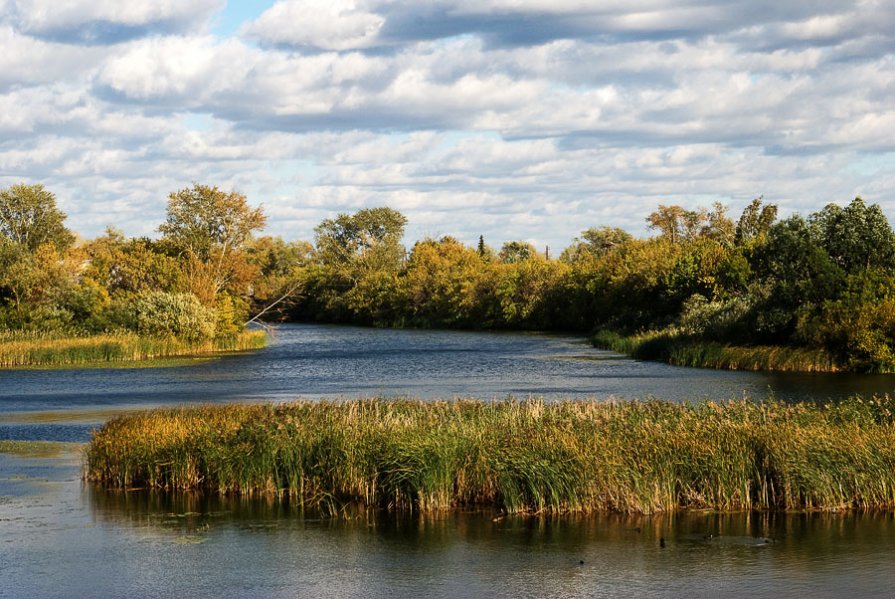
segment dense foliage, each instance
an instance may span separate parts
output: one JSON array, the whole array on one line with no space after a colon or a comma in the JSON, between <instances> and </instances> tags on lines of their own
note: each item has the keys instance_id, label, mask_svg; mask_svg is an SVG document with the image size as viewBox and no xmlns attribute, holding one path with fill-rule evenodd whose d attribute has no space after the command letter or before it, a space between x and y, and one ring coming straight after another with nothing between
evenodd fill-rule
<instances>
[{"instance_id":1,"label":"dense foliage","mask_svg":"<svg viewBox=\"0 0 895 599\"><path fill-rule=\"evenodd\" d=\"M56 338L108 335L138 335L146 338L178 340L174 345L153 345L151 350L120 350L127 355L166 355L178 347L231 347L241 337L250 309L253 286L259 287L255 296L261 302L284 285L284 266L277 263L277 254L288 254L293 269L300 253L280 242L252 239L252 233L265 226L263 211L249 206L244 195L199 185L170 194L166 220L159 228L161 239L128 238L113 228L94 240L80 241L64 226L65 215L57 208L55 196L41 186L14 185L0 193L0 342L22 342L28 346L12 352L11 360L31 364L25 359L36 352L62 351L57 347L43 347Z\"/></svg>"},{"instance_id":2,"label":"dense foliage","mask_svg":"<svg viewBox=\"0 0 895 599\"><path fill-rule=\"evenodd\" d=\"M127 238L113 229L93 240L75 242L51 193L38 186L15 185L0 192L0 327L13 331L91 334L121 331L202 338L235 335L254 317L391 326L610 331L626 336L648 334L654 356L687 355L686 363L700 362L692 347L788 348L805 351L792 364L814 354L829 368L885 371L895 369L895 234L878 205L868 205L859 197L844 207L831 204L816 213L777 220L777 207L756 198L735 221L719 203L705 211L662 205L645 219L656 235L640 240L617 228L597 227L584 230L559 256L542 254L525 241L509 241L495 252L481 237L473 248L451 237L419 240L409 250L402 244L406 217L391 208L365 209L323 221L316 229L314 244L253 235L266 224L262 209L250 207L243 195L198 184L170 194L166 220L159 226L160 238ZM727 350L720 357L711 362L735 367ZM768 367L775 364L757 359L750 362Z\"/></svg>"}]
</instances>

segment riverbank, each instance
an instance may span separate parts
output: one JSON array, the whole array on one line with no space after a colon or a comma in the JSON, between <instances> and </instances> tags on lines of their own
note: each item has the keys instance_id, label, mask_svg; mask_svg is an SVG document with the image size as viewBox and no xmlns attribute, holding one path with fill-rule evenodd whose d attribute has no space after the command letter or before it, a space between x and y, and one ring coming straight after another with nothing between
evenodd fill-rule
<instances>
[{"instance_id":1,"label":"riverbank","mask_svg":"<svg viewBox=\"0 0 895 599\"><path fill-rule=\"evenodd\" d=\"M107 366L175 358L201 356L222 352L239 351L263 348L267 342L267 334L262 330L245 330L236 335L197 343L170 337L161 338L143 337L130 333L126 333L64 338L35 336L23 337L8 336L0 339L0 368L12 369L19 368L53 368Z\"/></svg>"},{"instance_id":2,"label":"riverbank","mask_svg":"<svg viewBox=\"0 0 895 599\"><path fill-rule=\"evenodd\" d=\"M826 350L778 346L735 346L695 339L663 331L652 331L636 335L624 336L610 330L600 330L590 338L594 347L622 353L641 360L656 360L679 366L733 370L794 372L842 372L850 369L838 362Z\"/></svg>"},{"instance_id":3,"label":"riverbank","mask_svg":"<svg viewBox=\"0 0 895 599\"><path fill-rule=\"evenodd\" d=\"M143 488L291 498L304 505L332 513L354 506L426 513L454 508L491 508L510 513L584 513L605 511L644 513L690 509L739 510L790 510L895 509L895 401L887 396L870 400L855 399L828 405L745 402L682 404L657 401L608 403L595 401L457 401L373 400L161 409L115 418L96 432L87 450L86 478L108 488Z\"/></svg>"}]
</instances>

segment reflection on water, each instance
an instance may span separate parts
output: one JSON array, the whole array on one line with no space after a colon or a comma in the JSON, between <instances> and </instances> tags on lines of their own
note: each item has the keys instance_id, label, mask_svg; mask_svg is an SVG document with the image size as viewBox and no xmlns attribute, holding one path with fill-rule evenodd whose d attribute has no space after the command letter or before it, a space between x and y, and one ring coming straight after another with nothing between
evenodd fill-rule
<instances>
[{"instance_id":1,"label":"reflection on water","mask_svg":"<svg viewBox=\"0 0 895 599\"><path fill-rule=\"evenodd\" d=\"M344 596L582 597L587 596L842 596L890 596L895 589L895 577L889 566L895 544L895 522L891 515L808 513L789 515L769 513L690 513L652 516L498 517L491 513L447 513L442 515L399 517L379 512L338 519L318 518L289 503L177 494L113 493L85 489L92 514L99 526L116 528L150 546L184 547L176 550L203 568L203 578L229 585L237 577L245 589L259 584L266 595Z\"/></svg>"},{"instance_id":2,"label":"reflection on water","mask_svg":"<svg viewBox=\"0 0 895 599\"><path fill-rule=\"evenodd\" d=\"M0 454L0 597L609 597L826 596L886 597L895 595L895 575L890 565L895 547L895 523L889 514L728 514L694 513L645 517L500 518L490 513L453 513L430 517L397 517L382 513L356 514L354 518L324 519L288 503L224 499L216 496L99 492L80 482L81 455L69 448L54 456ZM0 439L85 440L93 427L122 411L168 404L384 394L432 397L642 397L650 395L673 400L775 395L782 399L825 399L892 390L890 376L793 375L681 369L657 363L639 362L589 348L582 339L561 336L389 330L299 325L282 327L269 349L175 369L36 371L0 371Z\"/></svg>"},{"instance_id":3,"label":"reflection on water","mask_svg":"<svg viewBox=\"0 0 895 599\"><path fill-rule=\"evenodd\" d=\"M215 495L101 491L80 482L80 457L76 449L53 458L0 454L0 596L21 597L529 597L794 597L817 596L890 597L895 590L891 559L895 545L895 521L891 514L682 513L651 516L507 517L481 512L399 517L380 512L359 513L350 518L321 518L287 502L224 498Z\"/></svg>"},{"instance_id":4,"label":"reflection on water","mask_svg":"<svg viewBox=\"0 0 895 599\"><path fill-rule=\"evenodd\" d=\"M284 325L278 328L270 347L255 353L226 357L177 368L0 371L0 438L84 441L90 429L111 415L127 409L184 403L238 401L280 401L301 397L400 395L428 398L475 397L484 399L537 396L551 399L588 397L603 398L656 397L673 401L751 397L766 398L769 393L782 400L837 399L850 395L890 392L895 388L893 375L809 374L738 372L682 368L654 362L641 362L591 348L583 338L534 334L372 329L313 325ZM67 421L67 428L39 427L30 415L41 412L54 413L53 422L65 419L58 414L66 411L85 414L83 422Z\"/></svg>"}]
</instances>

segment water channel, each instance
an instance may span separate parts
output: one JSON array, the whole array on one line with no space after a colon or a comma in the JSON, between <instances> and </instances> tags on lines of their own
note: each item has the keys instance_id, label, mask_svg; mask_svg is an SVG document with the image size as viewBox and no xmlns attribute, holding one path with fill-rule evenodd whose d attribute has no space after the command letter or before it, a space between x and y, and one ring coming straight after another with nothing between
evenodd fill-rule
<instances>
[{"instance_id":1,"label":"water channel","mask_svg":"<svg viewBox=\"0 0 895 599\"><path fill-rule=\"evenodd\" d=\"M114 414L152 406L202 402L285 401L290 399L398 395L425 398L633 398L656 397L674 401L772 396L785 400L834 400L853 394L895 392L895 378L884 376L774 374L685 369L634 360L592 349L584 339L561 335L385 330L307 325L280 326L270 347L257 353L188 361L171 368L0 371L0 438L75 442L47 452L0 452L0 597L206 597L393 597L792 596L892 596L895 592L895 519L889 514L732 514L698 513L636 517L496 518L493 513L456 513L424 518L369 514L353 519L321 519L284 504L194 496L98 491L80 482L81 446L92 429Z\"/></svg>"}]
</instances>

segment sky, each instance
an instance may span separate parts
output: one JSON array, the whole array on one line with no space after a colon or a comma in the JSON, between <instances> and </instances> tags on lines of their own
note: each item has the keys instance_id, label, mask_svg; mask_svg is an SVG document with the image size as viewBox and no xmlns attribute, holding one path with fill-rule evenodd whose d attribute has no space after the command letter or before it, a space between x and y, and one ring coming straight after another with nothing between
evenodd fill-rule
<instances>
[{"instance_id":1,"label":"sky","mask_svg":"<svg viewBox=\"0 0 895 599\"><path fill-rule=\"evenodd\" d=\"M405 241L450 235L473 245L481 234L493 247L515 238L559 250L587 227L617 226L639 236L647 234L645 219L661 202L696 209L720 201L736 216L754 196L779 205L781 215L815 212L830 202L845 204L859 194L895 220L895 0L786 2L763 0L274 0L260 2L212 0L0 0L0 186L40 183L55 193L72 229L90 238L112 225L133 236L156 236L169 193L198 182L240 192L269 215L266 233L310 241L320 220L367 207L390 206L408 217Z\"/></svg>"}]
</instances>

